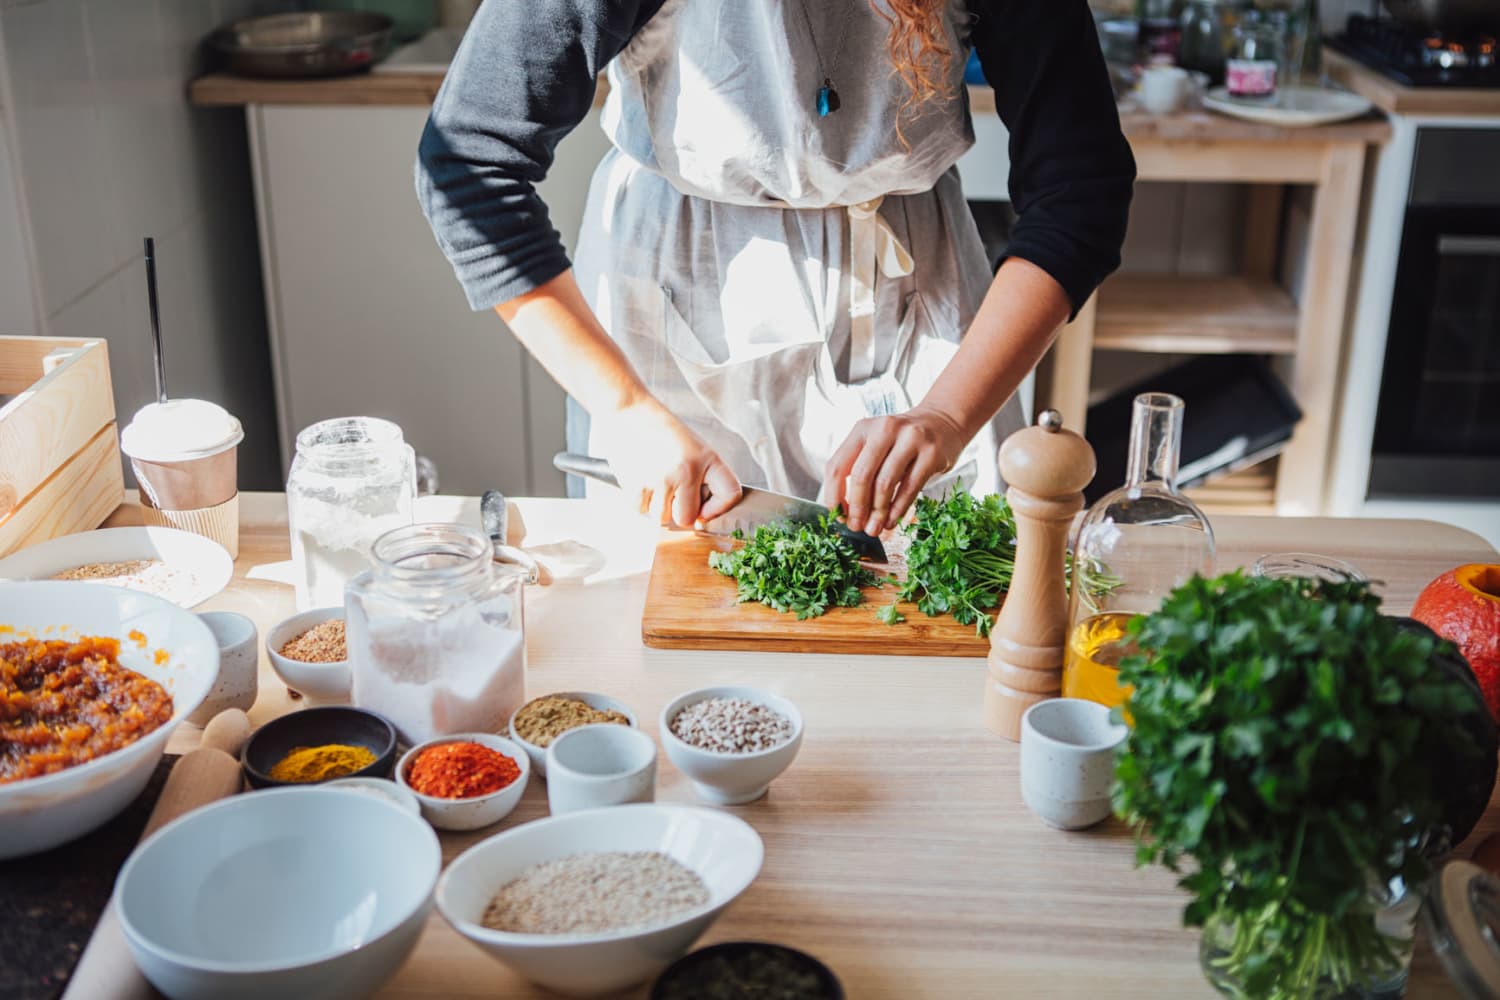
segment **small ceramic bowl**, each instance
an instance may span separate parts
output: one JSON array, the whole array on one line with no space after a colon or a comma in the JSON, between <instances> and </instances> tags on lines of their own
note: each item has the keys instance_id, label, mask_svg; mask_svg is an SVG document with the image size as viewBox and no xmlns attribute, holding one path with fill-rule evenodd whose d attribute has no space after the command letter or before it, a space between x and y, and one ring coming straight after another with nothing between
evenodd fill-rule
<instances>
[{"instance_id":1,"label":"small ceramic bowl","mask_svg":"<svg viewBox=\"0 0 1500 1000\"><path fill-rule=\"evenodd\" d=\"M326 607L309 610L284 619L267 633L266 646L268 656L275 673L286 685L302 695L306 707L348 704L350 699L351 675L347 659L335 662L313 663L291 659L281 655L280 648L323 621L344 617L344 607Z\"/></svg>"},{"instance_id":2,"label":"small ceramic bowl","mask_svg":"<svg viewBox=\"0 0 1500 1000\"><path fill-rule=\"evenodd\" d=\"M388 778L355 777L338 779L325 783L322 787L351 791L393 802L414 816L421 816L420 804L412 791Z\"/></svg>"},{"instance_id":3,"label":"small ceramic bowl","mask_svg":"<svg viewBox=\"0 0 1500 1000\"><path fill-rule=\"evenodd\" d=\"M730 941L712 945L687 954L668 967L655 982L649 1000L697 1000L708 985L735 976L736 980L756 981L769 995L779 987L784 991L774 995L796 996L800 1000L844 1000L845 993L838 979L825 964L807 953L778 944L750 941Z\"/></svg>"},{"instance_id":4,"label":"small ceramic bowl","mask_svg":"<svg viewBox=\"0 0 1500 1000\"><path fill-rule=\"evenodd\" d=\"M250 736L241 753L242 767L251 786L258 788L300 784L274 780L270 775L273 766L295 748L339 744L363 746L376 755L375 763L343 777L389 777L396 758L397 738L394 726L379 714L348 706L324 706L290 713L271 720Z\"/></svg>"},{"instance_id":5,"label":"small ceramic bowl","mask_svg":"<svg viewBox=\"0 0 1500 1000\"><path fill-rule=\"evenodd\" d=\"M547 748L527 741L518 734L515 725L516 717L530 705L544 697L569 698L579 700L597 710L614 710L626 716L629 727L638 728L637 716L625 703L605 695L592 692L576 691L565 691L553 693L529 700L510 717L508 729L511 739L524 748L531 760L533 772L544 779L546 775Z\"/></svg>"},{"instance_id":6,"label":"small ceramic bowl","mask_svg":"<svg viewBox=\"0 0 1500 1000\"><path fill-rule=\"evenodd\" d=\"M530 757L520 746L506 738L488 733L467 733L440 737L415 746L402 757L396 769L396 779L401 788L409 791L419 804L422 816L436 829L455 831L469 831L497 823L511 812L520 801L531 774ZM420 793L411 787L407 779L412 764L421 753L430 747L456 742L474 742L498 751L516 762L521 773L512 783L495 792L478 797L455 799L441 798Z\"/></svg>"},{"instance_id":7,"label":"small ceramic bowl","mask_svg":"<svg viewBox=\"0 0 1500 1000\"><path fill-rule=\"evenodd\" d=\"M724 805L748 803L764 795L771 781L785 771L797 754L803 737L803 716L791 701L778 695L752 687L736 686L715 686L691 691L677 697L664 708L659 719L660 739L670 761L691 780L698 795L708 802ZM723 753L704 750L685 742L673 733L671 724L681 710L691 705L712 698L743 699L770 708L790 720L793 731L789 739L770 749L741 753Z\"/></svg>"}]
</instances>

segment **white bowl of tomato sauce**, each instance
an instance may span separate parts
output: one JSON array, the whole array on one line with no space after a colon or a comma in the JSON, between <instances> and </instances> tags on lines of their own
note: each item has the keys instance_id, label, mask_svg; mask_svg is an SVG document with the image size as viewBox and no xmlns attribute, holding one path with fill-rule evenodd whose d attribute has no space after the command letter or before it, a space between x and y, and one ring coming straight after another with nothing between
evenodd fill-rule
<instances>
[{"instance_id":1,"label":"white bowl of tomato sauce","mask_svg":"<svg viewBox=\"0 0 1500 1000\"><path fill-rule=\"evenodd\" d=\"M213 686L219 670L218 645L211 631L197 616L164 599L121 588L80 582L0 582L0 696L12 709L0 722L0 860L47 850L93 830L123 810L145 787L177 722L194 712ZM84 672L107 677L115 697L80 698L84 706L76 717L41 719L36 699L43 676L77 675Z\"/></svg>"}]
</instances>

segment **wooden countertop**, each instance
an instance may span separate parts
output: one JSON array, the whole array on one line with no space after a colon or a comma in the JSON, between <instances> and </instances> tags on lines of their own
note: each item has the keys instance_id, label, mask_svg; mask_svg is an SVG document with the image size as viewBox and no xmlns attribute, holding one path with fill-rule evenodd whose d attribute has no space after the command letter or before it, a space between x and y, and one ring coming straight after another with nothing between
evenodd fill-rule
<instances>
[{"instance_id":1,"label":"wooden countertop","mask_svg":"<svg viewBox=\"0 0 1500 1000\"><path fill-rule=\"evenodd\" d=\"M200 106L287 105L430 106L443 80L441 73L369 73L323 80L286 80L247 78L224 73L212 73L194 80L189 87L190 102ZM1265 142L1316 142L1343 141L1382 142L1389 136L1389 127L1378 115L1318 128L1284 128L1249 122L1201 110L1160 116L1133 110L1122 115L1122 127L1131 141L1176 142L1242 141ZM993 89L983 86L969 86L971 110L975 115L996 113ZM596 107L603 104L608 87L601 77L594 101Z\"/></svg>"},{"instance_id":2,"label":"wooden countertop","mask_svg":"<svg viewBox=\"0 0 1500 1000\"><path fill-rule=\"evenodd\" d=\"M787 942L830 963L854 998L1144 998L1213 997L1198 968L1196 933L1181 928L1182 895L1165 869L1135 869L1129 833L1116 821L1071 835L1049 829L1027 811L1018 792L1018 746L987 734L981 723L982 660L655 650L640 643L641 612L657 528L604 500L520 500L527 545L560 579L528 593L529 694L580 688L613 694L634 707L649 734L664 703L683 690L716 683L749 683L775 690L794 700L805 714L807 738L797 760L763 800L731 810L757 828L767 845L763 873L700 942L753 938ZM1221 567L1247 564L1266 551L1311 550L1351 561L1384 584L1388 609L1404 613L1427 580L1459 563L1496 557L1476 535L1432 522L1225 517L1215 520ZM434 912L414 955L379 995L384 998L545 997L462 939ZM282 583L288 552L284 499L271 493L243 496L241 553L232 585L204 607L248 613L264 631L294 609L291 589ZM485 836L546 815L545 792L538 781L506 821L476 834L443 834L445 860ZM1419 949L1409 996L1456 997L1424 946ZM418 517L478 523L477 501L426 497ZM293 706L264 662L260 697L251 715L258 723ZM693 802L691 787L662 754L658 788L660 802ZM1478 833L1500 830L1500 810L1491 808ZM195 730L174 734L176 751L193 745ZM111 523L139 521L139 511L127 505Z\"/></svg>"},{"instance_id":3,"label":"wooden countertop","mask_svg":"<svg viewBox=\"0 0 1500 1000\"><path fill-rule=\"evenodd\" d=\"M1484 89L1468 89L1437 87L1416 88L1403 85L1362 64L1353 58L1325 46L1322 53L1324 72L1333 79L1370 100L1379 108L1389 113L1404 114L1500 116L1500 88Z\"/></svg>"}]
</instances>

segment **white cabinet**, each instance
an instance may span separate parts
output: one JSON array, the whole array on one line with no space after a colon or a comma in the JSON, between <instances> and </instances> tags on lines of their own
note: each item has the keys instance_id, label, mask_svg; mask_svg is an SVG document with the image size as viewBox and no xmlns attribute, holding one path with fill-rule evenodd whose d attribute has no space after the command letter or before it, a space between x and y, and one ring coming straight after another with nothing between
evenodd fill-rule
<instances>
[{"instance_id":1,"label":"white cabinet","mask_svg":"<svg viewBox=\"0 0 1500 1000\"><path fill-rule=\"evenodd\" d=\"M515 495L562 495L563 481L549 460L564 444L563 393L525 353L494 312L472 313L447 261L438 248L415 197L413 163L427 109L416 107L289 106L256 104L248 110L283 463L291 462L297 430L324 418L352 415L386 416L402 426L410 444L437 464L444 493L475 494L491 487ZM608 146L594 112L560 146L554 170L540 190L569 249L576 236L591 173Z\"/></svg>"}]
</instances>

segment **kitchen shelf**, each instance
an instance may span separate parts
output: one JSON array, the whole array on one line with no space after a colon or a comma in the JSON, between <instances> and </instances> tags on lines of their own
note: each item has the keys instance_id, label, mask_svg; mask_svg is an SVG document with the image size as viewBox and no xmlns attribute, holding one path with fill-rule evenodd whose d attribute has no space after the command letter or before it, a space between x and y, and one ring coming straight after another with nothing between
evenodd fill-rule
<instances>
[{"instance_id":1,"label":"kitchen shelf","mask_svg":"<svg viewBox=\"0 0 1500 1000\"><path fill-rule=\"evenodd\" d=\"M1195 502L1211 518L1217 515L1271 515L1275 513L1275 499L1278 461L1274 457L1243 470L1213 479L1201 485L1184 489L1183 493Z\"/></svg>"},{"instance_id":2,"label":"kitchen shelf","mask_svg":"<svg viewBox=\"0 0 1500 1000\"><path fill-rule=\"evenodd\" d=\"M1125 274L1109 279L1100 289L1093 348L1164 353L1245 353L1290 355L1296 352L1298 317L1296 304L1290 295L1271 280L1237 275L1185 275Z\"/></svg>"}]
</instances>

